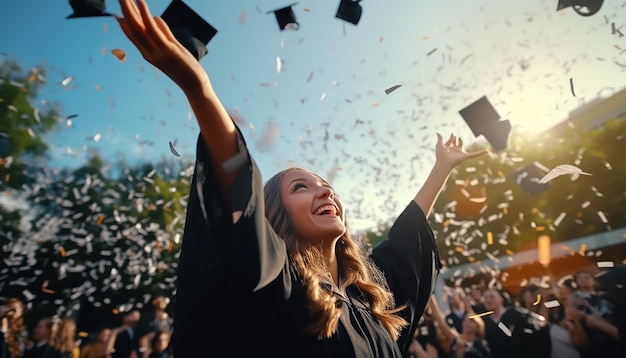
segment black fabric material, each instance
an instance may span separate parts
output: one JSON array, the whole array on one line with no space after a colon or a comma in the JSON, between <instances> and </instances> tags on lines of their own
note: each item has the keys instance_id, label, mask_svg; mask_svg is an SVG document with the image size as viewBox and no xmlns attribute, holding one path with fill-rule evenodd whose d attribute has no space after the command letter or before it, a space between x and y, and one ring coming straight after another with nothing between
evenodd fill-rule
<instances>
[{"instance_id":1,"label":"black fabric material","mask_svg":"<svg viewBox=\"0 0 626 358\"><path fill-rule=\"evenodd\" d=\"M239 171L231 190L231 207L233 212L243 211L241 218L233 225L232 213L224 211L220 204L210 163L201 136L198 141L196 167L191 188L179 267L174 319L173 348L175 358L196 357L400 357L408 350L410 339L431 293L440 265L433 235L420 208L412 201L399 217L390 232L388 240L373 250L373 258L383 271L399 304L409 304L403 314L411 323L397 343L371 314L364 298L356 287L348 287L345 292L334 291L342 311L338 331L330 338L321 340L303 333L303 329L310 321L304 298L305 293L300 277L288 259L284 242L271 228L265 219L261 176L253 160L248 154L240 132L241 152L247 159Z\"/></svg>"},{"instance_id":2,"label":"black fabric material","mask_svg":"<svg viewBox=\"0 0 626 358\"><path fill-rule=\"evenodd\" d=\"M39 347L35 346L25 351L23 358L61 358L60 352L56 349L52 347L47 343L40 346Z\"/></svg>"}]
</instances>

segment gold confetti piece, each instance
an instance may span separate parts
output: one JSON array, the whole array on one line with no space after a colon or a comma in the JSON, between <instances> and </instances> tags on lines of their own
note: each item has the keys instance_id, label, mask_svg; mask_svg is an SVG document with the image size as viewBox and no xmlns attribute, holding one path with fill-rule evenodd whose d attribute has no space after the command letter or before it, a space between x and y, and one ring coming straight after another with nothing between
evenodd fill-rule
<instances>
[{"instance_id":1,"label":"gold confetti piece","mask_svg":"<svg viewBox=\"0 0 626 358\"><path fill-rule=\"evenodd\" d=\"M173 143L170 140L169 143L170 150L174 156L179 157L180 157L180 155L175 148Z\"/></svg>"},{"instance_id":2,"label":"gold confetti piece","mask_svg":"<svg viewBox=\"0 0 626 358\"><path fill-rule=\"evenodd\" d=\"M311 9L307 8L304 8L303 11L307 12L311 12Z\"/></svg>"},{"instance_id":3,"label":"gold confetti piece","mask_svg":"<svg viewBox=\"0 0 626 358\"><path fill-rule=\"evenodd\" d=\"M546 235L541 235L538 239L538 262L547 267L550 263L551 256L550 247L550 236Z\"/></svg>"},{"instance_id":4,"label":"gold confetti piece","mask_svg":"<svg viewBox=\"0 0 626 358\"><path fill-rule=\"evenodd\" d=\"M393 86L392 86L386 89L385 92L387 95L394 91L400 87L402 86L400 85L395 85Z\"/></svg>"},{"instance_id":5,"label":"gold confetti piece","mask_svg":"<svg viewBox=\"0 0 626 358\"><path fill-rule=\"evenodd\" d=\"M493 243L493 234L490 230L488 233L487 231L487 243L488 245L492 245Z\"/></svg>"},{"instance_id":6,"label":"gold confetti piece","mask_svg":"<svg viewBox=\"0 0 626 358\"><path fill-rule=\"evenodd\" d=\"M112 313L116 315L120 313L119 309L115 308L113 308L112 311Z\"/></svg>"},{"instance_id":7,"label":"gold confetti piece","mask_svg":"<svg viewBox=\"0 0 626 358\"><path fill-rule=\"evenodd\" d=\"M534 306L538 305L541 301L541 294L537 294L537 297L535 302L533 302L533 306Z\"/></svg>"},{"instance_id":8,"label":"gold confetti piece","mask_svg":"<svg viewBox=\"0 0 626 358\"><path fill-rule=\"evenodd\" d=\"M484 316L489 315L494 313L494 311L489 311L482 313L473 315L468 317L470 319L475 319Z\"/></svg>"},{"instance_id":9,"label":"gold confetti piece","mask_svg":"<svg viewBox=\"0 0 626 358\"><path fill-rule=\"evenodd\" d=\"M84 331L80 331L79 333L78 331L78 336L83 337L88 337L89 335L89 333Z\"/></svg>"},{"instance_id":10,"label":"gold confetti piece","mask_svg":"<svg viewBox=\"0 0 626 358\"><path fill-rule=\"evenodd\" d=\"M97 223L95 223L99 226L102 225L103 221L105 217L104 215L100 215L97 220Z\"/></svg>"},{"instance_id":11,"label":"gold confetti piece","mask_svg":"<svg viewBox=\"0 0 626 358\"><path fill-rule=\"evenodd\" d=\"M583 243L580 248L579 250L579 254L584 256L585 254L586 249L586 245L587 244Z\"/></svg>"},{"instance_id":12,"label":"gold confetti piece","mask_svg":"<svg viewBox=\"0 0 626 358\"><path fill-rule=\"evenodd\" d=\"M126 53L124 50L115 48L116 49L112 49L111 52L116 58L122 62L124 62L126 58Z\"/></svg>"},{"instance_id":13,"label":"gold confetti piece","mask_svg":"<svg viewBox=\"0 0 626 358\"><path fill-rule=\"evenodd\" d=\"M46 288L42 288L41 291L45 293L51 294L55 294L56 292L57 291Z\"/></svg>"},{"instance_id":14,"label":"gold confetti piece","mask_svg":"<svg viewBox=\"0 0 626 358\"><path fill-rule=\"evenodd\" d=\"M64 248L62 246L59 251L62 257L66 257L66 252Z\"/></svg>"},{"instance_id":15,"label":"gold confetti piece","mask_svg":"<svg viewBox=\"0 0 626 358\"><path fill-rule=\"evenodd\" d=\"M569 80L570 84L570 87L572 95L575 97L575 93L574 88L573 79L571 76Z\"/></svg>"}]
</instances>

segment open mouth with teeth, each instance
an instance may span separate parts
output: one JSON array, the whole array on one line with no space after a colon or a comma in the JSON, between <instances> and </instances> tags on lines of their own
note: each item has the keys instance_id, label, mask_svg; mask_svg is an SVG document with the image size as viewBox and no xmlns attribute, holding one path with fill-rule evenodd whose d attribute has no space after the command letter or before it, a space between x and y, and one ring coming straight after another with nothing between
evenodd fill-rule
<instances>
[{"instance_id":1,"label":"open mouth with teeth","mask_svg":"<svg viewBox=\"0 0 626 358\"><path fill-rule=\"evenodd\" d=\"M316 215L328 215L337 216L337 208L333 205L329 205L324 205L318 208L314 213Z\"/></svg>"}]
</instances>

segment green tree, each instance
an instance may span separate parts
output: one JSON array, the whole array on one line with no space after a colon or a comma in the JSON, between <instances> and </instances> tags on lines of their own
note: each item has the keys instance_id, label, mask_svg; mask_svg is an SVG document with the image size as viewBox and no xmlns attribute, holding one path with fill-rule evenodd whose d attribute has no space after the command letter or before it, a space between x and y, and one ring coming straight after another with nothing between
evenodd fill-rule
<instances>
[{"instance_id":1,"label":"green tree","mask_svg":"<svg viewBox=\"0 0 626 358\"><path fill-rule=\"evenodd\" d=\"M46 83L46 72L44 67L34 67L26 71L15 61L5 61L0 64L0 193L4 200L0 201L0 245L4 245L10 237L15 237L21 234L22 226L22 216L19 207L25 205L24 198L17 189L32 179L32 173L38 170L35 166L37 160L45 156L48 147L42 136L58 127L58 106L50 102L37 106L33 104L38 92Z\"/></svg>"}]
</instances>

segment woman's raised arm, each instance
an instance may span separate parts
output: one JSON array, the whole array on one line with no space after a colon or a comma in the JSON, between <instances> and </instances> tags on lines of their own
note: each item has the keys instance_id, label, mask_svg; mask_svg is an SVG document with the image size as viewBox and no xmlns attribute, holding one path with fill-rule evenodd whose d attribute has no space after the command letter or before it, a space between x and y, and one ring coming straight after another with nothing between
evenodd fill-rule
<instances>
[{"instance_id":1,"label":"woman's raised arm","mask_svg":"<svg viewBox=\"0 0 626 358\"><path fill-rule=\"evenodd\" d=\"M123 17L116 17L124 33L147 61L163 72L178 85L187 97L199 125L200 131L217 177L223 204L228 205L229 199L230 187L237 171L226 170L222 164L239 153L238 137L234 123L218 98L212 86L207 73L194 56L177 40L164 20L157 16L152 16L145 0L119 0Z\"/></svg>"}]
</instances>

